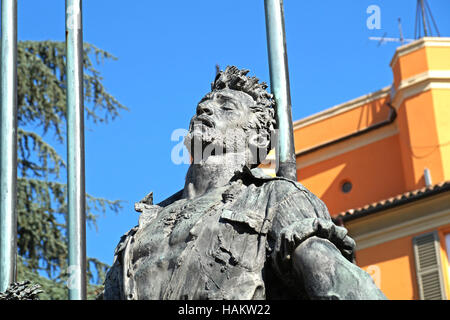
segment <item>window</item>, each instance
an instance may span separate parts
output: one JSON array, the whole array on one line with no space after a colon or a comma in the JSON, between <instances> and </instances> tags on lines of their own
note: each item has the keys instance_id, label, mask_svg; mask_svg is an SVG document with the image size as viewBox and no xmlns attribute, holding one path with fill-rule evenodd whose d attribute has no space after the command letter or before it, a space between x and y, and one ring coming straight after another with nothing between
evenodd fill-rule
<instances>
[{"instance_id":1,"label":"window","mask_svg":"<svg viewBox=\"0 0 450 320\"><path fill-rule=\"evenodd\" d=\"M447 233L445 236L446 250L448 262L448 276L450 279L450 233Z\"/></svg>"},{"instance_id":2,"label":"window","mask_svg":"<svg viewBox=\"0 0 450 320\"><path fill-rule=\"evenodd\" d=\"M352 187L352 183L349 181L344 181L341 185L341 189L343 193L349 193L351 191Z\"/></svg>"},{"instance_id":3,"label":"window","mask_svg":"<svg viewBox=\"0 0 450 320\"><path fill-rule=\"evenodd\" d=\"M440 260L440 249L438 233L436 232L431 232L413 238L414 252L418 286L420 299L423 300L446 300L443 282L442 267Z\"/></svg>"}]
</instances>

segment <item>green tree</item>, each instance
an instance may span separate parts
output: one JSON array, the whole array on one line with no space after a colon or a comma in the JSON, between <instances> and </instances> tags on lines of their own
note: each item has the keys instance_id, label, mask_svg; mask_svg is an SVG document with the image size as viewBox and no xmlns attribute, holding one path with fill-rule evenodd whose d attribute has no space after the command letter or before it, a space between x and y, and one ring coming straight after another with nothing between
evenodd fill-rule
<instances>
[{"instance_id":1,"label":"green tree","mask_svg":"<svg viewBox=\"0 0 450 320\"><path fill-rule=\"evenodd\" d=\"M56 145L64 145L66 128L66 102L65 43L53 41L25 41L18 43L18 175L17 189L18 235L18 280L28 279L41 284L45 292L41 297L45 299L67 299L67 293L67 255L66 219L67 211L65 175L66 164L63 158L55 149ZM110 54L90 44L84 44L84 83L85 111L88 121L95 123L107 122L116 118L121 110L127 109L103 87L101 74L96 67L106 59L117 59ZM96 225L98 214L109 209L117 213L122 206L119 200L112 201L87 195L87 219L91 227ZM88 290L91 299L95 294L103 280L108 266L94 258L88 258L88 271L90 283Z\"/></svg>"}]
</instances>

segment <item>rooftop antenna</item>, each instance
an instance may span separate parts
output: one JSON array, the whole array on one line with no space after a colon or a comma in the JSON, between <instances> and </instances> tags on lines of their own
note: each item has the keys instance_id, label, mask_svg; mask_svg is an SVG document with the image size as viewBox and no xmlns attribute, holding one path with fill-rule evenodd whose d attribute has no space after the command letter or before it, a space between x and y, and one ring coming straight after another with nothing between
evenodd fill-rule
<instances>
[{"instance_id":1,"label":"rooftop antenna","mask_svg":"<svg viewBox=\"0 0 450 320\"><path fill-rule=\"evenodd\" d=\"M427 0L417 0L416 14L415 29L415 39L419 39L422 38L422 29L423 31L423 37L429 37L433 36L433 27L438 37L440 37L440 33L437 26L436 22L433 16L429 5ZM430 20L432 23L431 25Z\"/></svg>"},{"instance_id":2,"label":"rooftop antenna","mask_svg":"<svg viewBox=\"0 0 450 320\"><path fill-rule=\"evenodd\" d=\"M404 43L404 41L402 29L401 18L398 18L398 23L400 38L401 45L405 44Z\"/></svg>"},{"instance_id":3,"label":"rooftop antenna","mask_svg":"<svg viewBox=\"0 0 450 320\"><path fill-rule=\"evenodd\" d=\"M401 22L401 18L398 18L398 23L400 38L392 38L386 37L387 33L386 31L382 37L369 37L369 40L374 40L379 41L378 46L379 48L379 46L388 42L400 42L402 46L403 45L406 43L409 43L414 41L414 39L405 39L403 36L402 26Z\"/></svg>"},{"instance_id":4,"label":"rooftop antenna","mask_svg":"<svg viewBox=\"0 0 450 320\"><path fill-rule=\"evenodd\" d=\"M373 40L378 41L378 47L383 44L387 43L388 42L400 42L401 44L402 45L406 43L409 43L414 41L414 39L407 39L403 38L403 35L401 27L401 23L399 21L400 34L400 38L396 38L386 37L387 33L386 31L382 37L369 37L369 40Z\"/></svg>"}]
</instances>

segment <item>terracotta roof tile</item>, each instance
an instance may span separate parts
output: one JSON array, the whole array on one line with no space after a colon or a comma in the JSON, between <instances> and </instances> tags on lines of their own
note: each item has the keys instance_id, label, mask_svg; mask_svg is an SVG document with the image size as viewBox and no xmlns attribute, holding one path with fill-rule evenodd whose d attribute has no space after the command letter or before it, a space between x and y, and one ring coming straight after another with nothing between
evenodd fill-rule
<instances>
[{"instance_id":1,"label":"terracotta roof tile","mask_svg":"<svg viewBox=\"0 0 450 320\"><path fill-rule=\"evenodd\" d=\"M411 191L392 197L375 202L364 206L359 208L350 209L339 213L339 214L334 217L334 220L340 220L347 221L351 220L373 213L393 207L401 205L446 191L450 191L450 180L419 189Z\"/></svg>"}]
</instances>

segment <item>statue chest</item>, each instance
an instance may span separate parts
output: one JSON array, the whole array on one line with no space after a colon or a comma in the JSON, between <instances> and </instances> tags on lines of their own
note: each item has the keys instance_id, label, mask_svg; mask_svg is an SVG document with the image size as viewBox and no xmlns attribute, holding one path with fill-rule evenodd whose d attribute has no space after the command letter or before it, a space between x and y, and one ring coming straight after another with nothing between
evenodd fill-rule
<instances>
[{"instance_id":1,"label":"statue chest","mask_svg":"<svg viewBox=\"0 0 450 320\"><path fill-rule=\"evenodd\" d=\"M130 242L129 275L133 288L134 296L147 299L182 299L186 298L205 299L236 296L252 298L255 293L256 287L260 288L262 281L260 277L265 258L265 236L258 233L241 221L233 222L230 213L230 202L227 198L227 188L222 188L201 197L191 200L180 200L158 211L151 220L142 223ZM237 288L235 284L244 280L249 282L252 286ZM234 292L239 289L244 292Z\"/></svg>"}]
</instances>

